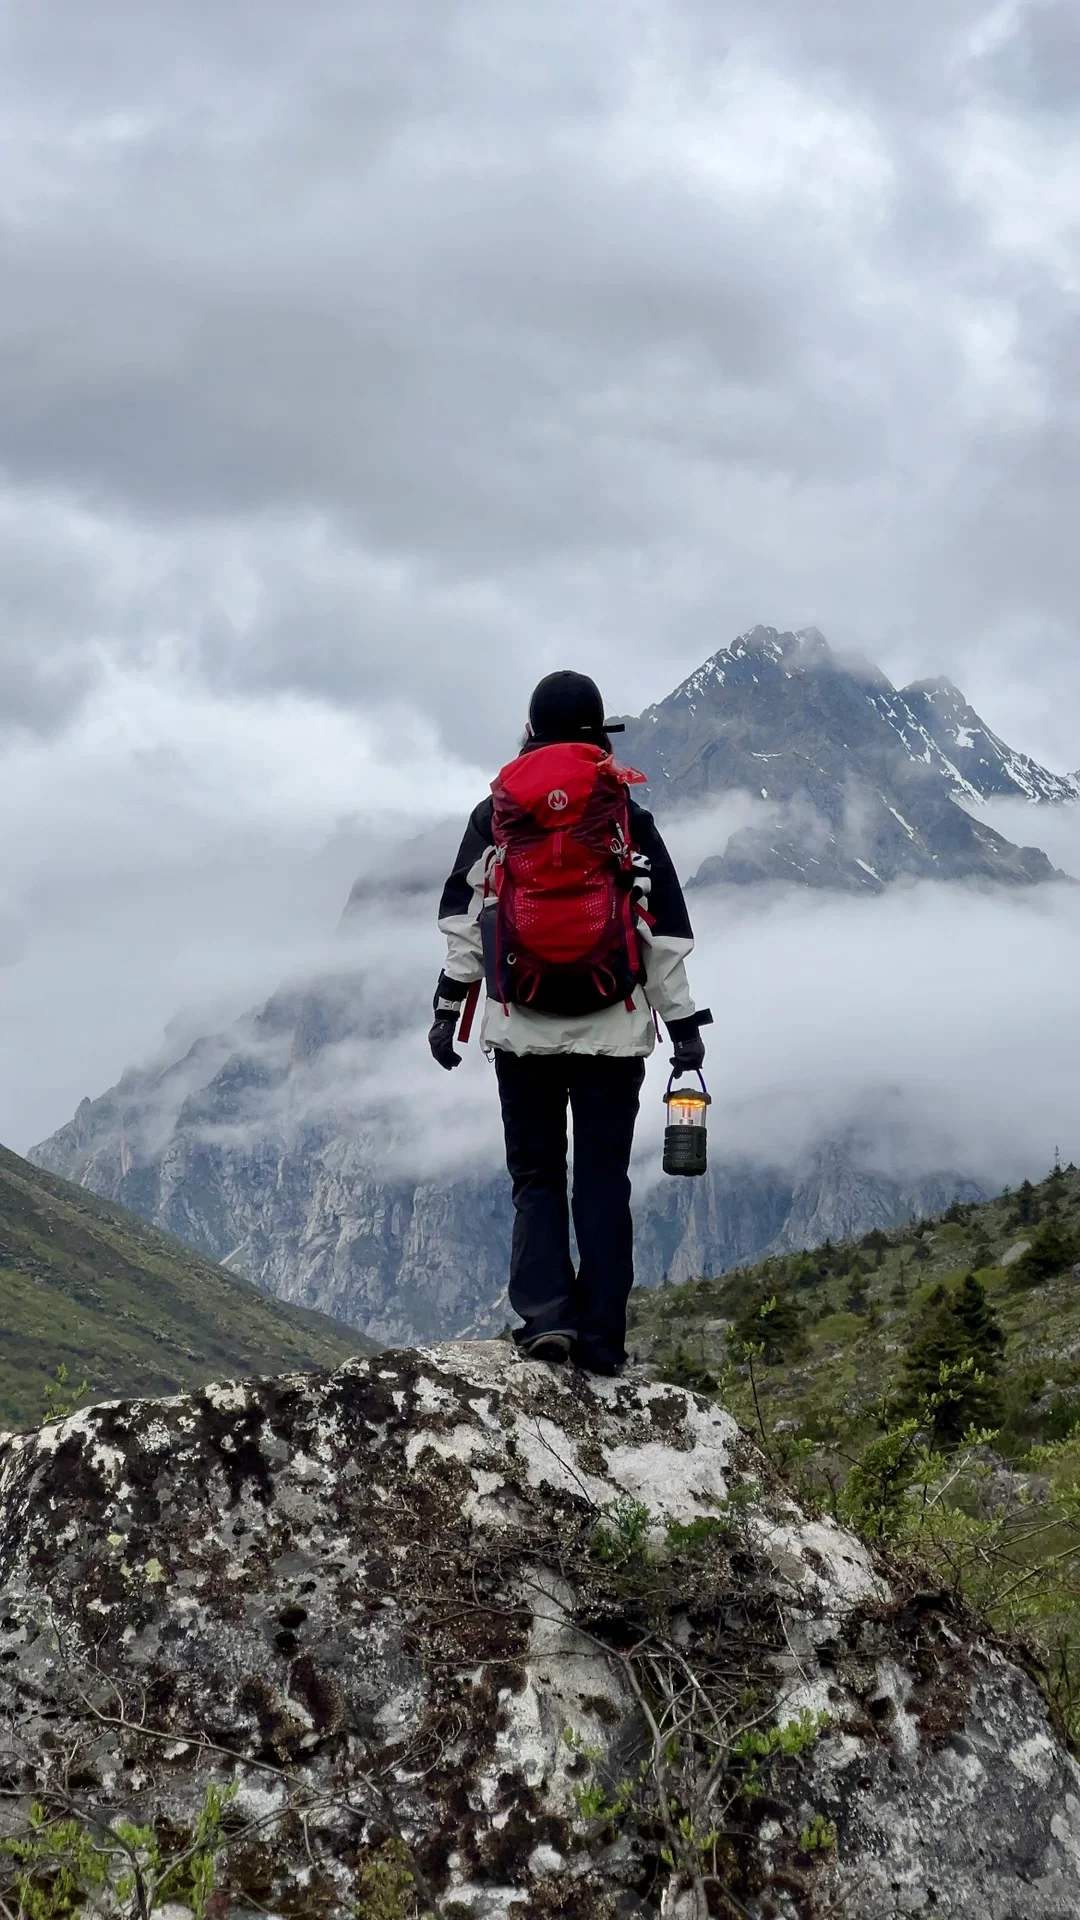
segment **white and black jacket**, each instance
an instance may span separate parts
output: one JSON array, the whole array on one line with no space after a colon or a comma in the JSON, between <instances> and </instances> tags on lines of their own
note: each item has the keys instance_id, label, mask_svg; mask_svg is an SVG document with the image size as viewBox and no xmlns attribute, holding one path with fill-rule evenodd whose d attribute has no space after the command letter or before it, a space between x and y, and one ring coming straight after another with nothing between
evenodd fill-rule
<instances>
[{"instance_id":1,"label":"white and black jacket","mask_svg":"<svg viewBox=\"0 0 1080 1920\"><path fill-rule=\"evenodd\" d=\"M481 1045L520 1054L559 1053L647 1056L655 1045L653 1009L675 1034L696 1021L684 963L694 943L682 890L668 852L650 813L629 797L630 833L639 877L634 891L648 911L651 924L637 920L646 980L634 990L632 1008L621 1002L595 1013L571 1017L548 1014L487 998L481 1032ZM436 1007L459 1001L469 985L484 978L480 925L487 860L494 843L492 826L493 800L489 797L473 810L441 899L438 925L447 938L447 956Z\"/></svg>"}]
</instances>

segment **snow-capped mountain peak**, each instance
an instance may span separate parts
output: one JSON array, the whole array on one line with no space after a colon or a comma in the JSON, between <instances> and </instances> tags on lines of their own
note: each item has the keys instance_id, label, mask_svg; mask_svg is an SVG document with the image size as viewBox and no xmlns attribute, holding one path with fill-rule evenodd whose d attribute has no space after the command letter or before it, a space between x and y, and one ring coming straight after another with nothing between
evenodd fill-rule
<instances>
[{"instance_id":1,"label":"snow-capped mountain peak","mask_svg":"<svg viewBox=\"0 0 1080 1920\"><path fill-rule=\"evenodd\" d=\"M975 812L980 802L1003 795L1042 804L1080 800L1080 780L1044 768L993 733L951 680L936 677L898 690L870 661L836 651L815 627L793 632L757 625L711 656L664 700L627 725L625 747L629 760L647 773L659 808L699 806L724 792L739 791L767 802L770 817L733 835L724 852L704 864L701 878L746 882L766 877L876 892L897 878L968 879L1023 885L1054 877L1050 861L1036 849L1015 847Z\"/></svg>"},{"instance_id":2,"label":"snow-capped mountain peak","mask_svg":"<svg viewBox=\"0 0 1080 1920\"><path fill-rule=\"evenodd\" d=\"M699 700L725 685L751 684L764 678L789 679L796 674L813 670L839 669L840 664L828 643L815 627L795 632L783 632L771 627L757 626L736 638L730 645L720 649L690 675L660 704L667 709L674 703L684 703L694 711ZM649 708L650 715L658 708Z\"/></svg>"},{"instance_id":3,"label":"snow-capped mountain peak","mask_svg":"<svg viewBox=\"0 0 1080 1920\"><path fill-rule=\"evenodd\" d=\"M956 799L974 801L999 797L1022 797L1034 803L1080 800L1080 781L1073 776L1057 774L1015 750L988 727L954 683L943 677L916 682L875 702L913 759L938 767L950 782Z\"/></svg>"}]
</instances>

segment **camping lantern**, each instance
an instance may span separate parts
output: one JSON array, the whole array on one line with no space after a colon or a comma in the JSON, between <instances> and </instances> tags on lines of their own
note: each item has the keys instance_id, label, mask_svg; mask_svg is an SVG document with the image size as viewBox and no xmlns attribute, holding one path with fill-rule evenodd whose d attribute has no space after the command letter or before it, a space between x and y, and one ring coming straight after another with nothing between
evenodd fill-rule
<instances>
[{"instance_id":1,"label":"camping lantern","mask_svg":"<svg viewBox=\"0 0 1080 1920\"><path fill-rule=\"evenodd\" d=\"M698 1072L700 1087L673 1088L674 1074L669 1080L665 1100L667 1111L667 1123L664 1136L663 1169L666 1174L696 1176L705 1174L707 1163L707 1144L706 1123L707 1107L711 1102L702 1075Z\"/></svg>"}]
</instances>

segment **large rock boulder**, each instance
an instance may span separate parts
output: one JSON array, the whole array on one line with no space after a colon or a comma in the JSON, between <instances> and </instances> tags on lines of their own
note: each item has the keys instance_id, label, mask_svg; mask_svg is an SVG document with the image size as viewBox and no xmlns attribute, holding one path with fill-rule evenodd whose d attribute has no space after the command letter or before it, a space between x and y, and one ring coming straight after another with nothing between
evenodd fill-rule
<instances>
[{"instance_id":1,"label":"large rock boulder","mask_svg":"<svg viewBox=\"0 0 1080 1920\"><path fill-rule=\"evenodd\" d=\"M877 1567L855 1537L798 1509L727 1414L691 1394L635 1376L612 1382L520 1362L508 1345L488 1343L388 1352L327 1374L224 1386L174 1399L100 1405L37 1432L0 1439L0 1833L19 1834L36 1799L48 1837L62 1814L103 1845L124 1818L154 1831L134 1846L139 1860L179 1858L202 1833L218 1889L208 1896L174 1874L165 1911L402 1919L428 1911L448 1920L741 1916L955 1916L957 1920L1072 1920L1080 1910L1080 1774L1056 1737L1035 1682L952 1602Z\"/></svg>"}]
</instances>

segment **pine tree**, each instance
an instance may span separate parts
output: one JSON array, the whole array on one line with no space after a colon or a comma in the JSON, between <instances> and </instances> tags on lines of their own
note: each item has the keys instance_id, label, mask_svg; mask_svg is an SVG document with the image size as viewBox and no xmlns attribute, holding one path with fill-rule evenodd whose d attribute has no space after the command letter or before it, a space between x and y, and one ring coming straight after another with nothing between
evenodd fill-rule
<instances>
[{"instance_id":1,"label":"pine tree","mask_svg":"<svg viewBox=\"0 0 1080 1920\"><path fill-rule=\"evenodd\" d=\"M902 1413L918 1413L926 1399L940 1391L941 1368L958 1366L963 1358L964 1336L955 1315L946 1301L936 1306L926 1305L904 1357L902 1382L899 1395L899 1406Z\"/></svg>"},{"instance_id":2,"label":"pine tree","mask_svg":"<svg viewBox=\"0 0 1080 1920\"><path fill-rule=\"evenodd\" d=\"M1041 1216L1041 1203L1030 1180L1025 1179L1018 1190L1013 1218L1018 1226L1028 1226L1036 1224Z\"/></svg>"},{"instance_id":3,"label":"pine tree","mask_svg":"<svg viewBox=\"0 0 1080 1920\"><path fill-rule=\"evenodd\" d=\"M918 1414L932 1396L942 1396L932 1415L932 1444L943 1449L957 1446L970 1426L993 1427L1000 1423L1002 1407L996 1377L1004 1340L981 1283L970 1274L952 1295L944 1287L934 1288L905 1356L898 1403L900 1412ZM943 1387L942 1368L949 1370L950 1376Z\"/></svg>"},{"instance_id":4,"label":"pine tree","mask_svg":"<svg viewBox=\"0 0 1080 1920\"><path fill-rule=\"evenodd\" d=\"M967 1349L981 1369L987 1372L996 1372L1005 1347L1005 1338L994 1311L988 1300L985 1288L973 1272L969 1272L961 1282L954 1297L952 1309L966 1337Z\"/></svg>"}]
</instances>

